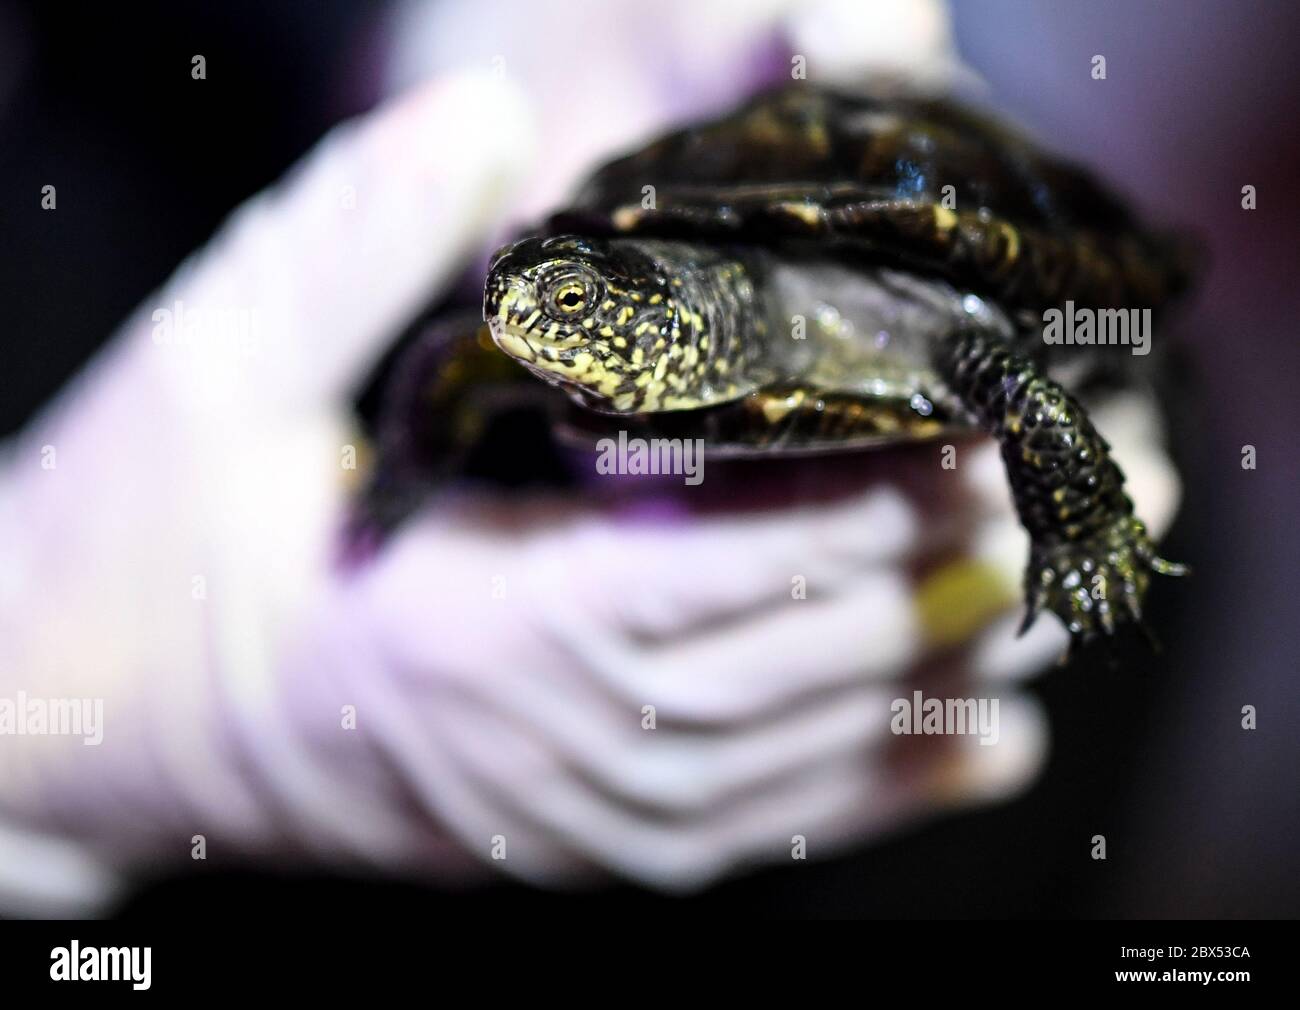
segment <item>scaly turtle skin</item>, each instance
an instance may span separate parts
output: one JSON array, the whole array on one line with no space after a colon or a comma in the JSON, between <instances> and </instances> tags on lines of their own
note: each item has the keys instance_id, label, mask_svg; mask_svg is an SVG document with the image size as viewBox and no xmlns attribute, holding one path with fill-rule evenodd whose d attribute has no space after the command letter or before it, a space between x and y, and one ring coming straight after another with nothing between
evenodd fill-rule
<instances>
[{"instance_id":1,"label":"scaly turtle skin","mask_svg":"<svg viewBox=\"0 0 1300 1010\"><path fill-rule=\"evenodd\" d=\"M978 426L999 440L1020 520L1031 536L1025 627L1042 608L1056 613L1079 643L1137 621L1151 573L1179 574L1182 569L1159 558L1123 489L1123 475L1081 405L1051 374L1073 364L1077 380L1126 350L1048 346L1042 338L1043 310L1069 301L1095 309L1160 309L1186 285L1185 257L1178 243L1140 228L1123 205L1082 172L1053 160L1018 135L946 102L842 95L801 82L758 97L728 116L670 134L596 172L545 230L499 252L488 274L483 309L493 344L527 369L589 411L620 416L624 424L692 430L706 438L706 451L775 455L932 437L947 429ZM444 392L419 398L425 462L450 456L457 424L480 410L471 384L440 381ZM461 338L458 367L491 354L482 341Z\"/></svg>"}]
</instances>

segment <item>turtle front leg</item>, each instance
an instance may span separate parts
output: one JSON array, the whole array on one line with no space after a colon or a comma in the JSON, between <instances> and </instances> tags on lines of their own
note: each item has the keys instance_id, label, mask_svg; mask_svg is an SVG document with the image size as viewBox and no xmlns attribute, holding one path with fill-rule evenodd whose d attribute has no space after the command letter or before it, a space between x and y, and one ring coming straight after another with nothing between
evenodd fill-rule
<instances>
[{"instance_id":1,"label":"turtle front leg","mask_svg":"<svg viewBox=\"0 0 1300 1010\"><path fill-rule=\"evenodd\" d=\"M1125 476L1110 455L1110 446L1095 429L1082 406L1030 359L1014 351L1000 336L964 329L936 348L937 371L968 413L999 441L1020 521L1031 536L1031 552L1024 583L1028 610L1020 632L1027 630L1042 609L1052 610L1068 628L1075 644L1087 643L1099 634L1110 635L1127 622L1141 627L1141 606L1152 574L1183 575L1187 569L1159 557L1123 486Z\"/></svg>"}]
</instances>

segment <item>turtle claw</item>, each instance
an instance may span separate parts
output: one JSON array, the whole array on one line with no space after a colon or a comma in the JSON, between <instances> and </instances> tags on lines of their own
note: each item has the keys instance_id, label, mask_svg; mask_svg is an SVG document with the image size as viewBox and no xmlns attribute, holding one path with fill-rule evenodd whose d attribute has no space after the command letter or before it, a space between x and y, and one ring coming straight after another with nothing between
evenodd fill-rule
<instances>
[{"instance_id":1,"label":"turtle claw","mask_svg":"<svg viewBox=\"0 0 1300 1010\"><path fill-rule=\"evenodd\" d=\"M1119 631L1131 627L1143 632L1154 651L1160 648L1142 619L1142 603L1153 573L1174 576L1187 575L1188 567L1159 558L1141 520L1126 515L1086 539L1033 547L1025 585L1030 608L1020 629L1023 635L1041 609L1053 611L1071 633L1071 645L1065 659L1072 659L1080 648L1097 639L1113 644Z\"/></svg>"},{"instance_id":2,"label":"turtle claw","mask_svg":"<svg viewBox=\"0 0 1300 1010\"><path fill-rule=\"evenodd\" d=\"M1149 563L1150 568L1159 574L1175 577L1183 577L1191 574L1191 568L1184 564L1172 562L1152 554Z\"/></svg>"}]
</instances>

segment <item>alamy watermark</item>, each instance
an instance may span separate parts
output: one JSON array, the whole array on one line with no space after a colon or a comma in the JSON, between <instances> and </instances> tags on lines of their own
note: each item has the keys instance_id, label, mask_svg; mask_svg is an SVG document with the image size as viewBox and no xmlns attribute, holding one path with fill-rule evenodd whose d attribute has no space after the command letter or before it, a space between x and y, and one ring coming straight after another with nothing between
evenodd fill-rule
<instances>
[{"instance_id":1,"label":"alamy watermark","mask_svg":"<svg viewBox=\"0 0 1300 1010\"><path fill-rule=\"evenodd\" d=\"M156 309L151 315L151 338L156 345L166 347L183 347L226 348L242 356L251 357L260 353L264 334L261 313L256 307L239 305L187 306L183 300L176 299L171 306Z\"/></svg>"},{"instance_id":2,"label":"alamy watermark","mask_svg":"<svg viewBox=\"0 0 1300 1010\"><path fill-rule=\"evenodd\" d=\"M1150 309L1106 309L1076 308L1073 301L1066 301L1064 309L1052 308L1043 312L1043 341L1049 345L1111 345L1130 346L1132 355L1145 357L1150 351L1152 326Z\"/></svg>"},{"instance_id":3,"label":"alamy watermark","mask_svg":"<svg viewBox=\"0 0 1300 1010\"><path fill-rule=\"evenodd\" d=\"M56 947L51 950L49 978L53 981L115 981L130 982L134 991L148 990L151 985L151 947L103 947L91 945L83 946L76 940L72 940L67 947Z\"/></svg>"},{"instance_id":4,"label":"alamy watermark","mask_svg":"<svg viewBox=\"0 0 1300 1010\"><path fill-rule=\"evenodd\" d=\"M891 731L897 735L977 735L981 745L995 745L999 739L999 700L995 698L925 698L920 690L915 690L911 698L897 698L891 704Z\"/></svg>"},{"instance_id":5,"label":"alamy watermark","mask_svg":"<svg viewBox=\"0 0 1300 1010\"><path fill-rule=\"evenodd\" d=\"M649 475L672 474L684 475L686 484L694 486L702 483L704 464L704 439L629 438L626 431L620 431L617 438L602 438L597 441L598 456L596 462L596 472L603 475L614 474Z\"/></svg>"},{"instance_id":6,"label":"alamy watermark","mask_svg":"<svg viewBox=\"0 0 1300 1010\"><path fill-rule=\"evenodd\" d=\"M29 697L25 691L19 690L14 698L0 697L0 735L31 736L81 736L83 745L98 746L103 741L103 698L53 698Z\"/></svg>"}]
</instances>

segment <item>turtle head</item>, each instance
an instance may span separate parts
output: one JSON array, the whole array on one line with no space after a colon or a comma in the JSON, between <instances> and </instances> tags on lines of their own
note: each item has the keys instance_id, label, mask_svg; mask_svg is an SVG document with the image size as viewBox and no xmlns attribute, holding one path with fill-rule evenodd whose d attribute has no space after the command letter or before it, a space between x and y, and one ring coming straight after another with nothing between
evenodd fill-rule
<instances>
[{"instance_id":1,"label":"turtle head","mask_svg":"<svg viewBox=\"0 0 1300 1010\"><path fill-rule=\"evenodd\" d=\"M562 387L575 399L591 409L614 413L691 408L704 402L692 394L695 366L702 360L698 341L707 334L699 310L682 301L683 280L674 273L672 259L656 253L656 247L641 242L561 236L525 239L501 250L492 261L485 288L484 314L496 346L547 381Z\"/></svg>"}]
</instances>

